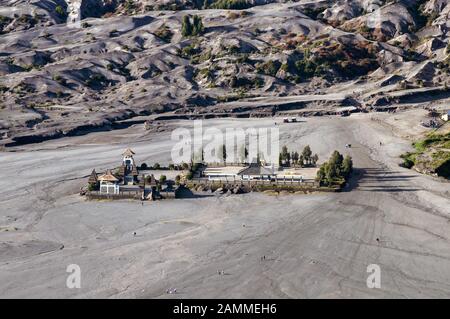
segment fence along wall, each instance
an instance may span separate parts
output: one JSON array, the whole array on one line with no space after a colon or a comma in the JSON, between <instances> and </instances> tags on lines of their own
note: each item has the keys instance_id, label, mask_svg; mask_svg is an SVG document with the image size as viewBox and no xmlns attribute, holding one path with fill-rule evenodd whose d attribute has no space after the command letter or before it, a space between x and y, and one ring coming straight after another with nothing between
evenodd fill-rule
<instances>
[{"instance_id":1,"label":"fence along wall","mask_svg":"<svg viewBox=\"0 0 450 319\"><path fill-rule=\"evenodd\" d=\"M244 186L252 188L258 186L271 186L275 189L281 186L292 186L296 188L319 188L320 186L319 182L315 181L306 181L294 180L284 180L280 179L276 181L264 180L236 180L224 178L218 179L195 179L188 182L188 187L194 187L202 185L203 186L216 186L220 187L225 186Z\"/></svg>"}]
</instances>

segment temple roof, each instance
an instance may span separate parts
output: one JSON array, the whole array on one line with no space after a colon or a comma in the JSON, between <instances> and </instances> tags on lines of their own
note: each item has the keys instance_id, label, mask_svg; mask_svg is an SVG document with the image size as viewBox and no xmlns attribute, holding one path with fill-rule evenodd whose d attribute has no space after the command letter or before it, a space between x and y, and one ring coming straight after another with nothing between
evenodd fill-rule
<instances>
[{"instance_id":1,"label":"temple roof","mask_svg":"<svg viewBox=\"0 0 450 319\"><path fill-rule=\"evenodd\" d=\"M255 163L251 163L250 166L242 170L237 174L239 175L274 175L273 169L259 165Z\"/></svg>"},{"instance_id":2,"label":"temple roof","mask_svg":"<svg viewBox=\"0 0 450 319\"><path fill-rule=\"evenodd\" d=\"M98 177L99 182L100 181L116 182L120 181L112 174L111 170L107 170L104 174Z\"/></svg>"},{"instance_id":3,"label":"temple roof","mask_svg":"<svg viewBox=\"0 0 450 319\"><path fill-rule=\"evenodd\" d=\"M128 147L122 155L125 156L130 156L130 157L134 155L135 153L129 148Z\"/></svg>"}]
</instances>

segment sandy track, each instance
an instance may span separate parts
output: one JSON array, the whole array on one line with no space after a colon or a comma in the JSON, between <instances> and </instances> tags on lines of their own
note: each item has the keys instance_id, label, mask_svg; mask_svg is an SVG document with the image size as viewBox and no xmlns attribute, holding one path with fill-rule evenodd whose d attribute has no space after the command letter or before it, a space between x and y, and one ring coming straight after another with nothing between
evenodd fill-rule
<instances>
[{"instance_id":1,"label":"sandy track","mask_svg":"<svg viewBox=\"0 0 450 319\"><path fill-rule=\"evenodd\" d=\"M346 118L311 118L301 123L280 125L282 142L299 149L308 143L323 159L336 149L353 156L357 170L350 190L337 194L273 196L252 194L147 203L143 206L132 201L108 202L86 202L74 194L94 166L99 169L118 164L122 149L129 145L135 150L139 161L164 163L169 157L170 136L166 133L153 136L142 135L141 127L120 131L122 138L117 144L109 144L110 136L119 132L104 132L33 145L13 153L2 153L0 159L0 229L11 229L0 233L0 297L235 297L303 298L332 297L450 297L450 227L449 223L450 185L399 167L398 155L409 148L409 142L403 138L405 132L386 130L385 115L378 115L380 121L369 120L375 115L359 115ZM248 120L206 120L207 125L222 127L272 126L274 119ZM72 290L65 287L67 264L80 264L82 271L82 288ZM379 264L382 272L382 289L366 288L366 266L373 263ZM411 136L420 132L408 113L395 115ZM177 295L168 295L164 292L170 287L177 287ZM345 149L345 143L352 143L352 150ZM225 275L218 275L216 270L224 270ZM178 122L185 127L190 122Z\"/></svg>"}]
</instances>

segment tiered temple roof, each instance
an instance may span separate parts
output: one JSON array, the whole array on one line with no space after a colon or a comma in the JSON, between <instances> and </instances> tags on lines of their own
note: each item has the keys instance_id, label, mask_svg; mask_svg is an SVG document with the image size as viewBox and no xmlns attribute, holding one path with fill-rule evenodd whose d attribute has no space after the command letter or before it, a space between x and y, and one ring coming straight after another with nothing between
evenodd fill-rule
<instances>
[{"instance_id":1,"label":"tiered temple roof","mask_svg":"<svg viewBox=\"0 0 450 319\"><path fill-rule=\"evenodd\" d=\"M99 177L98 178L99 181L116 182L118 182L119 181L117 177L116 177L112 174L111 170L107 170L104 174Z\"/></svg>"},{"instance_id":2,"label":"tiered temple roof","mask_svg":"<svg viewBox=\"0 0 450 319\"><path fill-rule=\"evenodd\" d=\"M134 153L136 152L134 152L129 148L128 147L122 155L124 156L128 156L130 157L136 154Z\"/></svg>"}]
</instances>

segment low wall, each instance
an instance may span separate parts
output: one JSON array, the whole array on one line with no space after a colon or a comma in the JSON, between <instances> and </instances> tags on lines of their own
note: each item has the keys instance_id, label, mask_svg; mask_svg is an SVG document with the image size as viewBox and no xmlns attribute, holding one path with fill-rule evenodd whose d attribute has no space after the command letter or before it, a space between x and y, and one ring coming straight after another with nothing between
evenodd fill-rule
<instances>
[{"instance_id":1,"label":"low wall","mask_svg":"<svg viewBox=\"0 0 450 319\"><path fill-rule=\"evenodd\" d=\"M139 199L139 201L142 197L142 191L132 191L120 192L117 194L111 194L101 193L97 191L87 191L85 195L87 199L92 200L97 200L106 199L110 200L121 199Z\"/></svg>"},{"instance_id":2,"label":"low wall","mask_svg":"<svg viewBox=\"0 0 450 319\"><path fill-rule=\"evenodd\" d=\"M340 190L340 187L321 187L319 182L313 181L280 181L276 182L270 181L261 181L257 180L245 181L246 180L238 181L212 180L195 179L186 183L186 186L193 190L201 189L215 191L219 188L233 190L239 189L243 192L258 191L266 191L270 190L277 191L284 191L295 192L300 191L309 192L318 191L335 192Z\"/></svg>"}]
</instances>

